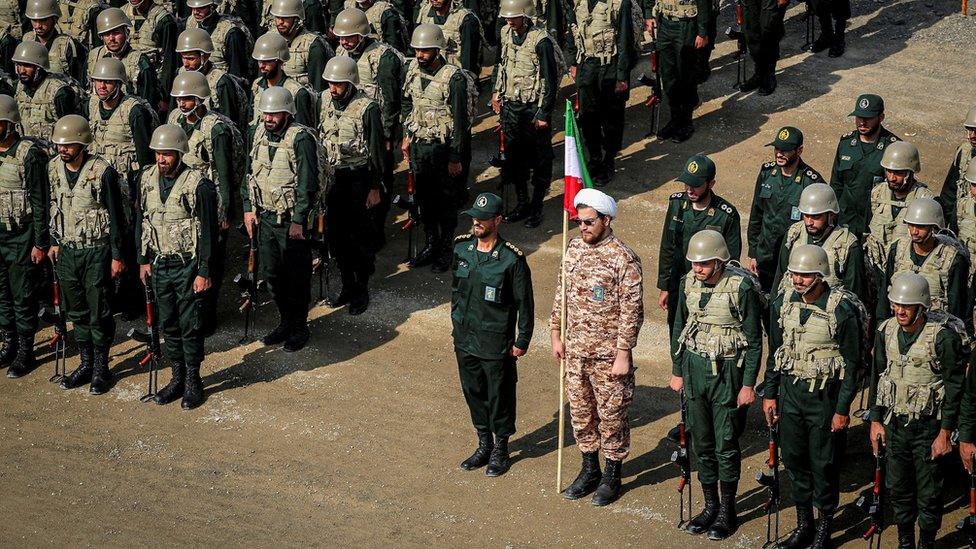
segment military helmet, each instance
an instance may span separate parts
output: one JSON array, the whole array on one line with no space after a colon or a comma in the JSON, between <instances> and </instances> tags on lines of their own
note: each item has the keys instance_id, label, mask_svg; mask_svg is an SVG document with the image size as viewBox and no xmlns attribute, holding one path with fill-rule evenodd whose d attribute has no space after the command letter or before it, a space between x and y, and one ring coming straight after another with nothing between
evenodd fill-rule
<instances>
[{"instance_id":1,"label":"military helmet","mask_svg":"<svg viewBox=\"0 0 976 549\"><path fill-rule=\"evenodd\" d=\"M214 44L209 34L201 28L189 28L178 35L175 51L179 53L188 52L199 51L210 54L214 52Z\"/></svg>"},{"instance_id":2,"label":"military helmet","mask_svg":"<svg viewBox=\"0 0 976 549\"><path fill-rule=\"evenodd\" d=\"M99 35L103 34L123 26L131 28L133 26L128 16L120 8L106 8L97 15L96 22L96 30Z\"/></svg>"},{"instance_id":3,"label":"military helmet","mask_svg":"<svg viewBox=\"0 0 976 549\"><path fill-rule=\"evenodd\" d=\"M428 23L417 25L414 30L411 38L410 47L416 49L429 49L434 48L443 50L446 46L446 41L442 29L437 25Z\"/></svg>"},{"instance_id":4,"label":"military helmet","mask_svg":"<svg viewBox=\"0 0 976 549\"><path fill-rule=\"evenodd\" d=\"M834 190L828 184L820 183L815 183L804 188L801 194L799 202L798 209L801 214L812 215L817 215L829 212L839 214L839 203Z\"/></svg>"},{"instance_id":5,"label":"military helmet","mask_svg":"<svg viewBox=\"0 0 976 549\"><path fill-rule=\"evenodd\" d=\"M916 173L920 173L920 161L919 152L916 146L906 141L897 141L890 144L885 150L880 163L883 168L893 171L907 170Z\"/></svg>"},{"instance_id":6,"label":"military helmet","mask_svg":"<svg viewBox=\"0 0 976 549\"><path fill-rule=\"evenodd\" d=\"M59 145L78 144L89 145L93 140L91 130L88 122L83 116L75 114L71 114L61 117L55 124L52 131L51 140L54 144Z\"/></svg>"},{"instance_id":7,"label":"military helmet","mask_svg":"<svg viewBox=\"0 0 976 549\"><path fill-rule=\"evenodd\" d=\"M706 229L697 232L691 237L686 254L686 259L691 262L702 262L717 259L724 262L729 261L730 255L726 242L722 234L714 230Z\"/></svg>"},{"instance_id":8,"label":"military helmet","mask_svg":"<svg viewBox=\"0 0 976 549\"><path fill-rule=\"evenodd\" d=\"M976 129L976 106L973 106L968 112L964 123L964 127L969 128Z\"/></svg>"},{"instance_id":9,"label":"military helmet","mask_svg":"<svg viewBox=\"0 0 976 549\"><path fill-rule=\"evenodd\" d=\"M212 5L216 5L218 3L217 0L187 0L186 4L188 8L200 8Z\"/></svg>"},{"instance_id":10,"label":"military helmet","mask_svg":"<svg viewBox=\"0 0 976 549\"><path fill-rule=\"evenodd\" d=\"M811 244L795 245L790 253L788 265L788 269L791 273L802 274L819 274L825 277L829 275L829 265L827 253L822 247Z\"/></svg>"},{"instance_id":11,"label":"military helmet","mask_svg":"<svg viewBox=\"0 0 976 549\"><path fill-rule=\"evenodd\" d=\"M46 71L50 68L48 51L45 46L35 41L25 40L18 45L15 50L12 57L12 62L17 63L31 65L38 67Z\"/></svg>"},{"instance_id":12,"label":"military helmet","mask_svg":"<svg viewBox=\"0 0 976 549\"><path fill-rule=\"evenodd\" d=\"M176 151L184 154L188 152L188 138L186 133L178 124L163 124L155 129L152 134L149 147L155 151Z\"/></svg>"},{"instance_id":13,"label":"military helmet","mask_svg":"<svg viewBox=\"0 0 976 549\"><path fill-rule=\"evenodd\" d=\"M60 7L57 0L29 0L24 11L25 17L32 20L41 20L53 17L61 17Z\"/></svg>"},{"instance_id":14,"label":"military helmet","mask_svg":"<svg viewBox=\"0 0 976 549\"><path fill-rule=\"evenodd\" d=\"M334 27L332 32L338 37L342 37L355 35L366 36L370 34L371 30L366 14L362 10L355 8L347 8L338 13Z\"/></svg>"},{"instance_id":15,"label":"military helmet","mask_svg":"<svg viewBox=\"0 0 976 549\"><path fill-rule=\"evenodd\" d=\"M894 277L891 282L888 292L888 299L890 303L902 305L920 305L928 309L931 305L930 289L927 281L922 275L911 272L904 272Z\"/></svg>"},{"instance_id":16,"label":"military helmet","mask_svg":"<svg viewBox=\"0 0 976 549\"><path fill-rule=\"evenodd\" d=\"M964 173L964 178L968 183L976 185L976 162L970 162L970 163L965 174Z\"/></svg>"},{"instance_id":17,"label":"military helmet","mask_svg":"<svg viewBox=\"0 0 976 549\"><path fill-rule=\"evenodd\" d=\"M263 113L270 113L287 112L293 115L296 113L295 101L291 92L285 88L280 86L271 86L263 91L260 96L258 110Z\"/></svg>"},{"instance_id":18,"label":"military helmet","mask_svg":"<svg viewBox=\"0 0 976 549\"><path fill-rule=\"evenodd\" d=\"M175 97L193 97L205 99L211 96L211 90L207 78L203 73L196 71L186 71L177 75L173 83L170 96Z\"/></svg>"},{"instance_id":19,"label":"military helmet","mask_svg":"<svg viewBox=\"0 0 976 549\"><path fill-rule=\"evenodd\" d=\"M354 85L359 85L358 63L349 56L335 56L328 61L323 73L323 79L330 83L347 82Z\"/></svg>"},{"instance_id":20,"label":"military helmet","mask_svg":"<svg viewBox=\"0 0 976 549\"><path fill-rule=\"evenodd\" d=\"M111 80L120 81L124 83L129 81L122 61L111 57L105 57L97 60L90 76L90 80Z\"/></svg>"},{"instance_id":21,"label":"military helmet","mask_svg":"<svg viewBox=\"0 0 976 549\"><path fill-rule=\"evenodd\" d=\"M499 15L502 18L507 18L524 17L531 18L536 15L535 3L534 0L501 0Z\"/></svg>"},{"instance_id":22,"label":"military helmet","mask_svg":"<svg viewBox=\"0 0 976 549\"><path fill-rule=\"evenodd\" d=\"M21 122L18 104L16 100L9 95L4 94L0 94L0 121L6 121L16 124Z\"/></svg>"},{"instance_id":23,"label":"military helmet","mask_svg":"<svg viewBox=\"0 0 976 549\"><path fill-rule=\"evenodd\" d=\"M918 198L907 205L905 216L902 223L923 226L935 226L942 230L946 227L943 211L939 203L934 198Z\"/></svg>"},{"instance_id":24,"label":"military helmet","mask_svg":"<svg viewBox=\"0 0 976 549\"><path fill-rule=\"evenodd\" d=\"M290 60L290 55L286 39L275 31L270 31L259 37L255 42L252 54L252 58L258 61L271 61L275 60L286 61Z\"/></svg>"},{"instance_id":25,"label":"military helmet","mask_svg":"<svg viewBox=\"0 0 976 549\"><path fill-rule=\"evenodd\" d=\"M271 15L275 17L287 18L294 17L304 21L305 16L305 8L302 0L274 0L270 10Z\"/></svg>"}]
</instances>

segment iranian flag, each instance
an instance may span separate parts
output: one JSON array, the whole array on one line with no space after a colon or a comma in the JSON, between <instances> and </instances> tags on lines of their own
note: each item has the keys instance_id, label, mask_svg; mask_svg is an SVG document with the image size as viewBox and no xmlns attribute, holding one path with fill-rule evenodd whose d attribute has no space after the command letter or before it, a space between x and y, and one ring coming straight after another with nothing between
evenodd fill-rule
<instances>
[{"instance_id":1,"label":"iranian flag","mask_svg":"<svg viewBox=\"0 0 976 549\"><path fill-rule=\"evenodd\" d=\"M582 149L580 136L571 102L566 100L565 127L565 156L564 163L565 167L564 184L564 210L568 212L570 219L576 219L578 215L573 203L576 195L581 189L594 187L586 167L586 163Z\"/></svg>"}]
</instances>

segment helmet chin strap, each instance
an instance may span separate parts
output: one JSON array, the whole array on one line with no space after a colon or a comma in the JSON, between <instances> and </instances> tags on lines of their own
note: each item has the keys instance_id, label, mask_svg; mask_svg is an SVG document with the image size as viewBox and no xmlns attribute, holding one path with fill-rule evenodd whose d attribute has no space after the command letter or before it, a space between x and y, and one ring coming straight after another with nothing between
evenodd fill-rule
<instances>
[{"instance_id":1,"label":"helmet chin strap","mask_svg":"<svg viewBox=\"0 0 976 549\"><path fill-rule=\"evenodd\" d=\"M795 290L802 296L806 296L819 282L823 280L823 275L818 273L817 276L812 283L808 285L805 289L801 290Z\"/></svg>"}]
</instances>

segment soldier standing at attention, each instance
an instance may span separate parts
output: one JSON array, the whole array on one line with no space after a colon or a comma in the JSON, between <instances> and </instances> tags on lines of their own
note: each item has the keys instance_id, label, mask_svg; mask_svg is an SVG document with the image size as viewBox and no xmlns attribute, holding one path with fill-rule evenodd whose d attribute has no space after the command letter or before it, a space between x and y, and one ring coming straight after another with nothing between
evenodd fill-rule
<instances>
[{"instance_id":1,"label":"soldier standing at attention","mask_svg":"<svg viewBox=\"0 0 976 549\"><path fill-rule=\"evenodd\" d=\"M477 15L472 11L462 6L461 0L430 0L429 3L421 3L422 8L429 6L429 9L421 9L416 20L417 24L433 24L438 26L442 31L445 38L445 46L441 53L444 57L447 64L456 66L469 72L472 77L476 79L480 76L480 59L481 43L483 39L481 23Z\"/></svg>"},{"instance_id":2,"label":"soldier standing at attention","mask_svg":"<svg viewBox=\"0 0 976 549\"><path fill-rule=\"evenodd\" d=\"M172 10L172 4L164 0L126 0L123 10L133 24L131 30L130 40L138 50L147 55L156 71L158 83L166 101L165 93L171 86L180 62L178 55L175 51L176 41L180 28L177 17Z\"/></svg>"},{"instance_id":3,"label":"soldier standing at attention","mask_svg":"<svg viewBox=\"0 0 976 549\"><path fill-rule=\"evenodd\" d=\"M58 24L61 16L61 9L57 0L29 0L25 8L25 16L30 20L33 30L24 34L24 41L34 41L43 45L49 52L50 71L73 78L80 83L84 83L86 79L85 70L86 56L86 48L70 35L63 33Z\"/></svg>"},{"instance_id":4,"label":"soldier standing at attention","mask_svg":"<svg viewBox=\"0 0 976 549\"><path fill-rule=\"evenodd\" d=\"M968 192L956 200L955 211L955 219L959 242L968 249L971 260L970 271L971 279L975 270L972 258L976 256L976 162L971 162L960 185L964 185ZM971 296L971 299L976 299L976 296Z\"/></svg>"},{"instance_id":5,"label":"soldier standing at attention","mask_svg":"<svg viewBox=\"0 0 976 549\"><path fill-rule=\"evenodd\" d=\"M159 81L151 60L148 56L133 45L130 37L133 25L130 19L120 8L108 8L97 15L97 31L103 45L93 49L88 53L87 74L90 79L96 72L95 67L100 59L111 58L118 60L122 63L126 77L126 93L135 95L144 99L155 109L165 110Z\"/></svg>"},{"instance_id":6,"label":"soldier standing at attention","mask_svg":"<svg viewBox=\"0 0 976 549\"><path fill-rule=\"evenodd\" d=\"M204 30L197 28L184 31L178 36L176 49L182 60L182 71L194 71L199 72L206 76L212 94L206 101L208 109L217 112L234 119L239 130L246 132L250 117L242 115L250 105L246 93L249 83L215 66L210 60L214 47L211 38Z\"/></svg>"},{"instance_id":7,"label":"soldier standing at attention","mask_svg":"<svg viewBox=\"0 0 976 549\"><path fill-rule=\"evenodd\" d=\"M290 56L283 66L283 71L302 84L309 86L319 94L328 86L321 76L326 64L335 54L332 48L321 35L306 29L304 25L305 9L301 0L275 0L271 8L271 13L274 17L274 30L286 39Z\"/></svg>"},{"instance_id":8,"label":"soldier standing at attention","mask_svg":"<svg viewBox=\"0 0 976 549\"><path fill-rule=\"evenodd\" d=\"M780 53L780 43L785 33L783 21L789 0L743 0L745 22L743 31L748 49L754 64L754 74L740 85L740 91L749 92L758 89L760 95L767 96L773 93L777 86L775 72Z\"/></svg>"},{"instance_id":9,"label":"soldier standing at attention","mask_svg":"<svg viewBox=\"0 0 976 549\"><path fill-rule=\"evenodd\" d=\"M17 79L14 95L21 113L24 132L24 136L34 138L45 144L49 143L50 134L54 124L61 116L77 113L79 100L71 84L62 75L50 74L49 69L49 54L45 47L36 42L25 41L18 45L14 52L13 57Z\"/></svg>"},{"instance_id":10,"label":"soldier standing at attention","mask_svg":"<svg viewBox=\"0 0 976 549\"><path fill-rule=\"evenodd\" d=\"M956 218L956 201L970 194L970 187L963 179L976 154L976 105L969 110L963 125L968 137L959 146L945 179L939 198L940 203L942 204L946 214L948 226L954 231L958 232L959 227Z\"/></svg>"},{"instance_id":11,"label":"soldier standing at attention","mask_svg":"<svg viewBox=\"0 0 976 549\"><path fill-rule=\"evenodd\" d=\"M614 234L611 225L617 214L617 207L612 198L595 189L582 189L574 198L581 235L570 242L565 255L566 338L564 346L561 333L562 297L557 289L550 323L553 352L557 359L566 358L565 377L574 437L582 454L582 465L579 475L563 494L566 499L576 500L596 490L591 503L603 507L619 497L621 465L630 450L630 428L627 414L634 394L633 351L643 321L642 272L640 258ZM598 454L601 448L606 459L606 469L601 473Z\"/></svg>"},{"instance_id":12,"label":"soldier standing at attention","mask_svg":"<svg viewBox=\"0 0 976 549\"><path fill-rule=\"evenodd\" d=\"M486 475L492 477L500 476L509 470L508 438L516 432L516 360L528 351L534 327L534 301L529 267L522 251L499 235L502 219L502 199L493 193L481 193L466 214L472 217L471 233L458 236L454 241L452 268L453 272L452 312L453 337L461 385L479 441L476 451L459 465L463 470L473 470L487 465Z\"/></svg>"},{"instance_id":13,"label":"soldier standing at attention","mask_svg":"<svg viewBox=\"0 0 976 549\"><path fill-rule=\"evenodd\" d=\"M250 133L262 123L262 114L259 107L261 97L268 88L278 86L287 89L294 99L296 107L295 121L309 127L316 127L316 93L312 88L299 82L286 73L284 67L290 56L287 40L274 30L259 37L255 44L252 56L257 63L259 76L252 82L251 91L253 102L253 118Z\"/></svg>"},{"instance_id":14,"label":"soldier standing at attention","mask_svg":"<svg viewBox=\"0 0 976 549\"><path fill-rule=\"evenodd\" d=\"M809 48L814 53L818 53L828 49L828 56L832 58L842 57L846 49L845 34L847 22L851 16L850 0L813 0L812 5L820 26L821 34Z\"/></svg>"},{"instance_id":15,"label":"soldier standing at attention","mask_svg":"<svg viewBox=\"0 0 976 549\"><path fill-rule=\"evenodd\" d=\"M402 54L407 53L407 21L401 11L393 4L384 0L356 0L352 2L346 1L347 9L356 8L364 12L370 29L369 36L394 48Z\"/></svg>"},{"instance_id":16,"label":"soldier standing at attention","mask_svg":"<svg viewBox=\"0 0 976 549\"><path fill-rule=\"evenodd\" d=\"M186 29L201 28L211 36L214 48L211 56L211 60L215 66L245 80L249 80L252 73L248 54L253 40L253 36L240 18L227 14L220 14L217 9L217 0L186 0L187 5L191 10L192 16L186 20Z\"/></svg>"}]
</instances>

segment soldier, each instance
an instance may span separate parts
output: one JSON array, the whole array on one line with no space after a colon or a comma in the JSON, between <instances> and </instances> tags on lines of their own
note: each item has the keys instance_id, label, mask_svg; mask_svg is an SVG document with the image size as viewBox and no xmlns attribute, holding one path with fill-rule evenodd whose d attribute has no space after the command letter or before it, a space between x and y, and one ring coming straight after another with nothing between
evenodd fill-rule
<instances>
[{"instance_id":1,"label":"soldier","mask_svg":"<svg viewBox=\"0 0 976 549\"><path fill-rule=\"evenodd\" d=\"M160 88L164 91L170 88L181 60L175 51L177 35L180 31L179 24L170 4L164 0L128 0L122 9L133 24L130 39L137 49L148 56L155 69Z\"/></svg>"},{"instance_id":2,"label":"soldier","mask_svg":"<svg viewBox=\"0 0 976 549\"><path fill-rule=\"evenodd\" d=\"M772 94L777 86L775 72L777 62L780 56L780 43L785 33L783 21L789 0L776 0L772 2L766 2L762 0L743 0L745 23L743 30L749 52L753 62L754 74L741 84L740 91L747 92L759 89L758 94L765 96Z\"/></svg>"},{"instance_id":3,"label":"soldier","mask_svg":"<svg viewBox=\"0 0 976 549\"><path fill-rule=\"evenodd\" d=\"M820 245L796 245L791 251L788 266L793 287L775 297L772 304L763 406L764 416L780 423L780 450L789 470L791 493L797 509L797 526L778 548L829 547L832 521L839 499L839 475L844 454L851 405L860 385L865 316L861 303L854 295L839 288L831 288L824 279L831 274L827 253ZM820 510L820 516L814 528L813 506Z\"/></svg>"},{"instance_id":4,"label":"soldier","mask_svg":"<svg viewBox=\"0 0 976 549\"><path fill-rule=\"evenodd\" d=\"M64 3L60 8L61 16L58 21L60 30L73 38L88 51L100 45L98 37L96 18L98 14L109 7L108 3L103 0L72 0Z\"/></svg>"},{"instance_id":5,"label":"soldier","mask_svg":"<svg viewBox=\"0 0 976 549\"><path fill-rule=\"evenodd\" d=\"M265 91L258 106L264 122L256 128L249 158L251 163L248 184L242 188L244 223L250 236L256 230L259 249L259 279L265 280L280 315L279 325L261 340L266 345L284 344L285 352L294 352L304 347L309 338L307 319L310 292L312 259L306 229L320 190L320 183L325 177L314 130L294 121L296 109L294 98L286 88L276 86Z\"/></svg>"},{"instance_id":6,"label":"soldier","mask_svg":"<svg viewBox=\"0 0 976 549\"><path fill-rule=\"evenodd\" d=\"M346 56L330 59L322 76L329 85L329 93L321 97L320 124L319 129L329 162L335 169L335 181L325 197L327 216L326 225L329 246L337 260L342 279L342 292L330 305L337 307L348 304L349 315L360 315L367 309L369 301L368 282L375 269L375 225L367 212L380 203L381 178L384 171L384 139L379 104L358 89L359 78L357 62Z\"/></svg>"},{"instance_id":7,"label":"soldier","mask_svg":"<svg viewBox=\"0 0 976 549\"><path fill-rule=\"evenodd\" d=\"M303 0L304 20L305 26L309 31L319 34L324 34L328 32L328 20L329 18L326 7L324 7L320 0ZM275 26L274 15L272 11L275 0L258 0L257 3L260 9L260 20L258 25L259 35L274 30ZM341 0L330 0L329 5L334 7L338 4L340 10L342 5Z\"/></svg>"},{"instance_id":8,"label":"soldier","mask_svg":"<svg viewBox=\"0 0 976 549\"><path fill-rule=\"evenodd\" d=\"M499 114L508 152L502 167L503 184L515 186L518 204L504 216L507 224L525 219L525 226L532 229L541 225L543 217L543 202L548 192L552 178L553 153L552 148L552 112L559 89L561 75L555 55L554 43L546 28L534 26L535 5L533 0L502 0L500 13L507 23L501 33L502 59L495 69L493 107ZM528 191L528 182L531 176L532 186L531 202Z\"/></svg>"},{"instance_id":9,"label":"soldier","mask_svg":"<svg viewBox=\"0 0 976 549\"><path fill-rule=\"evenodd\" d=\"M502 199L493 193L480 193L466 213L472 218L472 232L455 237L452 264L453 275L452 312L453 338L461 385L479 441L475 452L460 464L461 468L469 471L488 465L485 472L488 477L502 476L510 467L507 439L516 432L516 407L517 359L527 352L534 328L534 302L530 269L522 251L499 235L499 227L502 222Z\"/></svg>"},{"instance_id":10,"label":"soldier","mask_svg":"<svg viewBox=\"0 0 976 549\"><path fill-rule=\"evenodd\" d=\"M668 123L657 132L657 137L661 140L671 139L675 143L686 141L694 134L693 112L700 102L698 91L698 78L704 74L701 70L701 54L709 45L709 24L712 19L713 0L680 1L676 0L658 0L653 3L652 18L647 20L650 33L657 32L657 48L660 66L662 88L667 95L671 117ZM704 66L709 67L706 56Z\"/></svg>"},{"instance_id":11,"label":"soldier","mask_svg":"<svg viewBox=\"0 0 976 549\"><path fill-rule=\"evenodd\" d=\"M855 108L851 115L855 117L856 129L842 136L838 145L832 170L830 183L838 197L841 208L839 223L847 226L856 235L865 235L868 231L868 209L870 205L870 194L876 178L884 176L884 171L880 164L885 148L899 139L882 126L884 119L884 102L880 96L872 94L863 94L858 97Z\"/></svg>"},{"instance_id":12,"label":"soldier","mask_svg":"<svg viewBox=\"0 0 976 549\"><path fill-rule=\"evenodd\" d=\"M335 54L332 48L321 35L305 29L303 22L305 16L304 7L301 0L275 0L270 11L274 17L274 29L288 42L289 58L284 62L283 71L303 85L309 86L317 92L323 92L327 86L322 76L325 65Z\"/></svg>"},{"instance_id":13,"label":"soldier","mask_svg":"<svg viewBox=\"0 0 976 549\"><path fill-rule=\"evenodd\" d=\"M731 256L721 233L706 228L691 237L686 258L694 266L679 283L679 300L671 344L673 366L670 387L677 392L684 391L688 398L688 423L705 506L687 525L687 532L694 534L708 533L709 539L720 540L728 537L738 528L735 501L741 466L741 453L738 440L744 428L748 408L755 400L755 388L762 352L762 309L758 280L740 266L728 265ZM721 486L721 507L719 503L719 482Z\"/></svg>"},{"instance_id":14,"label":"soldier","mask_svg":"<svg viewBox=\"0 0 976 549\"><path fill-rule=\"evenodd\" d=\"M968 167L963 180L968 189L967 193L956 201L955 215L958 238L968 251L970 258L970 277L972 278L976 270L972 259L976 254L976 162L971 162ZM976 294L970 298L976 300Z\"/></svg>"},{"instance_id":15,"label":"soldier","mask_svg":"<svg viewBox=\"0 0 976 549\"><path fill-rule=\"evenodd\" d=\"M567 21L573 40L567 42L567 57L571 59L570 74L578 86L579 124L587 154L587 165L596 185L603 186L611 181L615 172L615 157L622 147L625 108L629 93L630 72L636 62L638 53L634 38L635 32L632 0L610 0L606 2L591 0L574 0L572 9L567 12Z\"/></svg>"},{"instance_id":16,"label":"soldier","mask_svg":"<svg viewBox=\"0 0 976 549\"><path fill-rule=\"evenodd\" d=\"M565 253L563 270L566 274L564 294L557 290L550 319L551 341L555 358L566 361L565 380L574 436L582 455L582 465L579 475L563 494L566 499L578 499L596 490L591 502L599 507L611 503L619 496L621 464L629 453L630 439L628 412L634 393L633 352L643 320L642 273L640 258L614 234L611 225L617 214L617 206L613 199L596 189L583 189L574 197L581 237L572 239ZM606 460L606 470L601 474L598 452L602 449ZM561 319L565 305L565 342L561 328ZM563 284L561 272L557 288Z\"/></svg>"},{"instance_id":17,"label":"soldier","mask_svg":"<svg viewBox=\"0 0 976 549\"><path fill-rule=\"evenodd\" d=\"M972 160L976 155L976 105L968 113L963 124L967 134L967 139L960 144L945 179L939 198L946 214L948 224L951 229L957 232L959 227L956 217L956 201L970 194L969 185L963 180L968 168L972 164Z\"/></svg>"},{"instance_id":18,"label":"soldier","mask_svg":"<svg viewBox=\"0 0 976 549\"><path fill-rule=\"evenodd\" d=\"M24 41L34 41L43 45L49 51L49 59L50 71L68 76L79 82L84 82L86 78L85 71L85 59L86 49L75 39L69 35L62 33L58 25L61 10L57 0L30 0L25 9L25 16L30 20L33 30L24 35Z\"/></svg>"},{"instance_id":19,"label":"soldier","mask_svg":"<svg viewBox=\"0 0 976 549\"><path fill-rule=\"evenodd\" d=\"M803 144L803 134L798 128L788 126L781 129L774 140L766 146L774 147L775 158L773 162L764 163L757 178L747 232L749 245L749 269L760 278L763 291L769 293L772 289L783 241L791 224L801 220L801 213L798 208L800 197L804 188L811 184L823 181L821 175L802 160Z\"/></svg>"},{"instance_id":20,"label":"soldier","mask_svg":"<svg viewBox=\"0 0 976 549\"><path fill-rule=\"evenodd\" d=\"M471 150L471 132L470 91L473 85L464 70L446 62L440 52L447 46L441 28L432 24L419 24L414 31L410 42L417 56L408 63L402 104L405 133L400 149L413 171L417 188L416 195L426 236L425 246L409 264L413 268L431 264L433 272L445 272L451 265L451 240L457 225L457 208L467 196L467 180Z\"/></svg>"},{"instance_id":21,"label":"soldier","mask_svg":"<svg viewBox=\"0 0 976 549\"><path fill-rule=\"evenodd\" d=\"M193 17L186 20L186 28L202 28L211 36L213 47L210 59L215 66L245 80L249 80L252 73L251 63L248 57L248 52L252 47L252 35L241 20L235 16L219 13L216 4L216 0L187 0L186 4L190 7Z\"/></svg>"},{"instance_id":22,"label":"soldier","mask_svg":"<svg viewBox=\"0 0 976 549\"><path fill-rule=\"evenodd\" d=\"M23 21L21 16L23 3L18 0L6 0L0 3L0 62L4 71L11 73L13 72L13 67L9 60L16 46L21 40L23 35L24 29Z\"/></svg>"},{"instance_id":23,"label":"soldier","mask_svg":"<svg viewBox=\"0 0 976 549\"><path fill-rule=\"evenodd\" d=\"M119 177L114 168L104 158L87 150L93 139L88 123L81 115L68 115L57 121L52 133L52 140L57 147L58 156L50 162L48 172L52 190L50 215L53 243L48 252L60 282L63 304L80 352L80 365L59 384L64 389L72 389L88 383L92 394L103 394L112 387L112 375L108 366L108 353L114 337L115 323L109 302L112 280L120 276L125 267L122 257L123 206L119 188Z\"/></svg>"},{"instance_id":24,"label":"soldier","mask_svg":"<svg viewBox=\"0 0 976 549\"><path fill-rule=\"evenodd\" d=\"M45 261L49 243L49 224L50 190L47 171L48 156L36 141L21 136L17 129L21 121L16 101L8 95L0 95L0 189L4 190L0 196L0 265L0 340L4 344L0 352L0 366L9 366L6 377L15 378L28 374L35 365L34 340L38 327L38 301L37 290L39 270L36 266Z\"/></svg>"},{"instance_id":25,"label":"soldier","mask_svg":"<svg viewBox=\"0 0 976 549\"><path fill-rule=\"evenodd\" d=\"M316 127L315 115L317 111L315 107L316 95L313 90L287 74L284 68L284 63L291 59L286 39L273 30L259 37L255 44L252 56L257 62L259 76L252 82L251 91L254 107L250 132L254 133L254 128L261 125L263 115L258 107L264 91L273 86L285 87L293 97L297 108L296 122L311 127Z\"/></svg>"},{"instance_id":26,"label":"soldier","mask_svg":"<svg viewBox=\"0 0 976 549\"><path fill-rule=\"evenodd\" d=\"M952 450L951 436L958 423L966 367L969 363L969 339L961 320L943 311L930 311L929 283L920 274L904 273L893 279L887 296L895 315L879 325L875 339L875 349L869 399L871 409L870 439L875 455L878 451L878 437L887 448L886 481L893 510L893 519L898 528L898 547L915 547L915 521L920 525L918 549L932 549L942 522L945 482L949 464L947 457Z\"/></svg>"},{"instance_id":27,"label":"soldier","mask_svg":"<svg viewBox=\"0 0 976 549\"><path fill-rule=\"evenodd\" d=\"M734 206L714 193L716 168L712 160L703 154L698 154L689 158L682 173L676 180L684 185L685 191L674 193L670 197L661 238L657 287L659 291L658 306L667 313L667 324L669 328L669 335L673 335L673 329L679 295L678 291L681 280L693 267L685 258L691 237L702 229L712 229L722 234L732 260L738 261L741 251L740 217Z\"/></svg>"},{"instance_id":28,"label":"soldier","mask_svg":"<svg viewBox=\"0 0 976 549\"><path fill-rule=\"evenodd\" d=\"M828 56L834 58L841 57L846 50L845 33L847 22L851 15L850 0L813 0L813 10L817 17L821 31L820 36L811 44L810 49L813 53L818 53L828 49Z\"/></svg>"},{"instance_id":29,"label":"soldier","mask_svg":"<svg viewBox=\"0 0 976 549\"><path fill-rule=\"evenodd\" d=\"M481 68L480 61L481 42L484 38L482 32L482 24L475 12L470 9L463 7L460 0L430 0L429 3L424 3L416 19L417 24L433 24L441 28L445 39L445 45L441 53L445 59L447 64L455 66L468 71L474 79L479 77ZM423 8L429 5L429 10Z\"/></svg>"},{"instance_id":30,"label":"soldier","mask_svg":"<svg viewBox=\"0 0 976 549\"><path fill-rule=\"evenodd\" d=\"M95 67L97 62L104 58L111 58L121 61L126 77L126 93L136 95L144 99L155 108L165 110L157 75L148 56L134 47L130 39L132 23L122 10L117 8L109 8L98 14L97 21L98 35L102 41L103 45L93 49L88 53L87 72L90 79L96 72Z\"/></svg>"},{"instance_id":31,"label":"soldier","mask_svg":"<svg viewBox=\"0 0 976 549\"><path fill-rule=\"evenodd\" d=\"M209 60L214 48L211 38L204 30L197 28L184 31L178 36L176 49L182 60L182 71L198 71L206 76L211 95L206 101L208 109L223 114L236 120L238 129L245 131L251 115L242 116L251 106L246 94L249 84L242 79L230 74L226 70L218 68Z\"/></svg>"},{"instance_id":32,"label":"soldier","mask_svg":"<svg viewBox=\"0 0 976 549\"><path fill-rule=\"evenodd\" d=\"M387 44L403 54L407 53L407 22L401 12L391 3L385 0L356 0L352 2L346 1L347 9L356 8L364 12L367 18L370 31L367 35L371 38ZM338 26L338 16L337 23L333 27Z\"/></svg>"},{"instance_id":33,"label":"soldier","mask_svg":"<svg viewBox=\"0 0 976 549\"><path fill-rule=\"evenodd\" d=\"M48 144L51 130L55 122L62 116L78 112L78 104L80 99L69 81L63 76L49 73L49 56L45 47L37 42L26 41L18 45L13 55L18 80L14 96L22 113L23 121L24 135L38 139L43 143Z\"/></svg>"},{"instance_id":34,"label":"soldier","mask_svg":"<svg viewBox=\"0 0 976 549\"><path fill-rule=\"evenodd\" d=\"M161 406L182 397L181 407L186 410L197 408L204 400L200 369L204 356L204 323L200 304L212 289L211 261L217 245L218 224L216 192L211 181L204 172L190 167L181 160L190 151L186 134L178 125L166 124L157 128L152 135L151 147L155 152L156 164L142 171L139 178L139 208L136 214L136 239L139 244L139 273L143 284L151 284L154 291L165 343L164 353L172 364L172 377L169 383L155 394L154 401Z\"/></svg>"}]
</instances>

